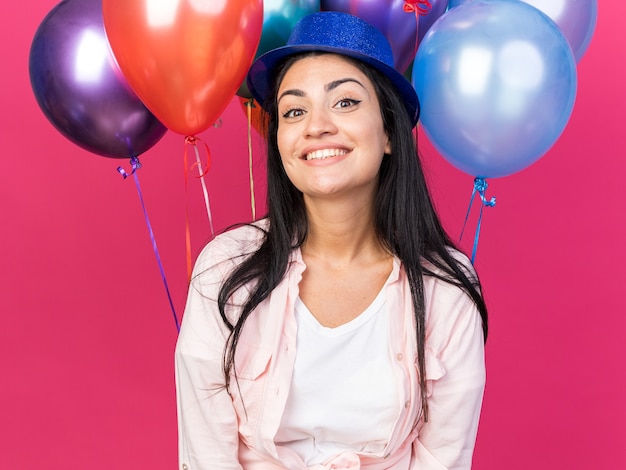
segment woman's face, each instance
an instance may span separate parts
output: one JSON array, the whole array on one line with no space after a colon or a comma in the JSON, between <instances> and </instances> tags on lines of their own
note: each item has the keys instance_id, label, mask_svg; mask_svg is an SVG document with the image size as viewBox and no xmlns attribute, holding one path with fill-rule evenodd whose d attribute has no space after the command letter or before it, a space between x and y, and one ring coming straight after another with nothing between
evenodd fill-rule
<instances>
[{"instance_id":1,"label":"woman's face","mask_svg":"<svg viewBox=\"0 0 626 470\"><path fill-rule=\"evenodd\" d=\"M277 98L278 122L277 142L283 165L290 180L304 194L305 198L346 196L355 197L373 197L377 189L379 168L385 153L391 153L389 140L384 130L378 99L372 83L360 69L341 56L332 54L305 57L295 62L287 71L279 88Z\"/></svg>"}]
</instances>

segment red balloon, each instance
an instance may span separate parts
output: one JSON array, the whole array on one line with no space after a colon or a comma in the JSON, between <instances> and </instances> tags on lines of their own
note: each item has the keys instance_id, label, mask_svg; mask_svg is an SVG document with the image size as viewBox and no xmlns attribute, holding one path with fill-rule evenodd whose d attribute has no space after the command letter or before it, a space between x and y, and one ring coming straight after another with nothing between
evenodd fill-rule
<instances>
[{"instance_id":1,"label":"red balloon","mask_svg":"<svg viewBox=\"0 0 626 470\"><path fill-rule=\"evenodd\" d=\"M151 112L172 131L185 135L193 135L207 129L218 119L241 84L253 60L261 36L263 17L263 0L102 0L105 31L113 53L126 79L137 95Z\"/></svg>"}]
</instances>

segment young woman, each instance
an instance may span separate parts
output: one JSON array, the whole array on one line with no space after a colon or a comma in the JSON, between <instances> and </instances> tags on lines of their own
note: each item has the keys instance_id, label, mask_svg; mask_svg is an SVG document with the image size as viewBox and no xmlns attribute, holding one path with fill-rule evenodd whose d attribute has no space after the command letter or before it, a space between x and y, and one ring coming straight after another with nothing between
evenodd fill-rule
<instances>
[{"instance_id":1,"label":"young woman","mask_svg":"<svg viewBox=\"0 0 626 470\"><path fill-rule=\"evenodd\" d=\"M332 11L305 16L295 27L288 44L261 57L252 66L247 81L252 94L267 112L268 214L264 220L223 233L206 246L196 264L176 352L180 463L182 469L290 469L437 470L470 468L485 383L484 350L488 319L477 276L466 257L456 250L442 228L431 203L412 132L420 111L414 88L393 67L390 45L381 33L356 17Z\"/></svg>"}]
</instances>

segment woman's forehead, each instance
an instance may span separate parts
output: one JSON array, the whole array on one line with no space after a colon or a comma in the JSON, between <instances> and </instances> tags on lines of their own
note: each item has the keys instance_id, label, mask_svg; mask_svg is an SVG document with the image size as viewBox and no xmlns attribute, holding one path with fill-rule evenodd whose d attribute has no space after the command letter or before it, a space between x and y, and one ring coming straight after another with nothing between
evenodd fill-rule
<instances>
[{"instance_id":1,"label":"woman's forehead","mask_svg":"<svg viewBox=\"0 0 626 470\"><path fill-rule=\"evenodd\" d=\"M279 88L301 84L305 81L316 81L329 82L341 77L351 76L358 77L360 81L366 81L369 85L369 80L367 77L355 63L355 61L342 55L330 53L317 53L313 55L305 55L296 59L286 70L284 74Z\"/></svg>"}]
</instances>

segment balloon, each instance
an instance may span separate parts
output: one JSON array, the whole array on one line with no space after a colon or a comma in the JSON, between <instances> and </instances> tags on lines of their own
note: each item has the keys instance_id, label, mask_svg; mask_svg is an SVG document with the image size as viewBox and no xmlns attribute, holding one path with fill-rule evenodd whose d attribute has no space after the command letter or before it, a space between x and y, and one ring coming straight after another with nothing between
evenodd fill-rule
<instances>
[{"instance_id":1,"label":"balloon","mask_svg":"<svg viewBox=\"0 0 626 470\"><path fill-rule=\"evenodd\" d=\"M556 141L567 124L575 101L577 80L575 58L567 41L555 23L534 7L517 0L475 0L443 14L425 36L415 59L412 78L422 105L421 121L426 135L445 159L463 171L477 177L501 177L517 172L539 159Z\"/></svg>"},{"instance_id":2,"label":"balloon","mask_svg":"<svg viewBox=\"0 0 626 470\"><path fill-rule=\"evenodd\" d=\"M404 72L414 59L418 44L417 35L418 21L414 13L407 13L403 8L405 4L405 0L320 0L321 11L338 11L348 13L363 19L381 31L391 45L394 59L394 66L399 72Z\"/></svg>"},{"instance_id":3,"label":"balloon","mask_svg":"<svg viewBox=\"0 0 626 470\"><path fill-rule=\"evenodd\" d=\"M428 31L434 22L445 12L448 6L448 0L431 0L427 3L428 12L425 14L420 14L419 18L418 29L418 41L420 44L422 40L427 31Z\"/></svg>"},{"instance_id":4,"label":"balloon","mask_svg":"<svg viewBox=\"0 0 626 470\"><path fill-rule=\"evenodd\" d=\"M29 58L29 68L31 85L38 104L49 121L67 138L84 149L99 155L115 158L128 158L140 155L157 143L167 130L148 110L130 88L116 64L107 44L103 24L101 0L65 0L53 8L38 27L31 46Z\"/></svg>"},{"instance_id":5,"label":"balloon","mask_svg":"<svg viewBox=\"0 0 626 470\"><path fill-rule=\"evenodd\" d=\"M255 58L273 49L286 45L287 41L296 22L302 17L320 10L320 0L264 0L263 5L263 19L262 32ZM251 95L244 80L236 94L242 97L250 99Z\"/></svg>"},{"instance_id":6,"label":"balloon","mask_svg":"<svg viewBox=\"0 0 626 470\"><path fill-rule=\"evenodd\" d=\"M597 17L597 0L521 0L540 10L555 21L567 39L575 55L577 62L579 62L586 51L594 33ZM474 0L449 0L449 7L452 8L472 1Z\"/></svg>"},{"instance_id":7,"label":"balloon","mask_svg":"<svg viewBox=\"0 0 626 470\"><path fill-rule=\"evenodd\" d=\"M257 57L271 50L285 45L296 22L302 17L320 10L320 0L264 0L263 8L264 12L262 33L257 53Z\"/></svg>"},{"instance_id":8,"label":"balloon","mask_svg":"<svg viewBox=\"0 0 626 470\"><path fill-rule=\"evenodd\" d=\"M122 71L131 86L147 107L171 130L184 135L193 135L209 128L223 112L244 78L255 54L260 39L263 17L263 0L102 0L104 23L110 45Z\"/></svg>"}]
</instances>

